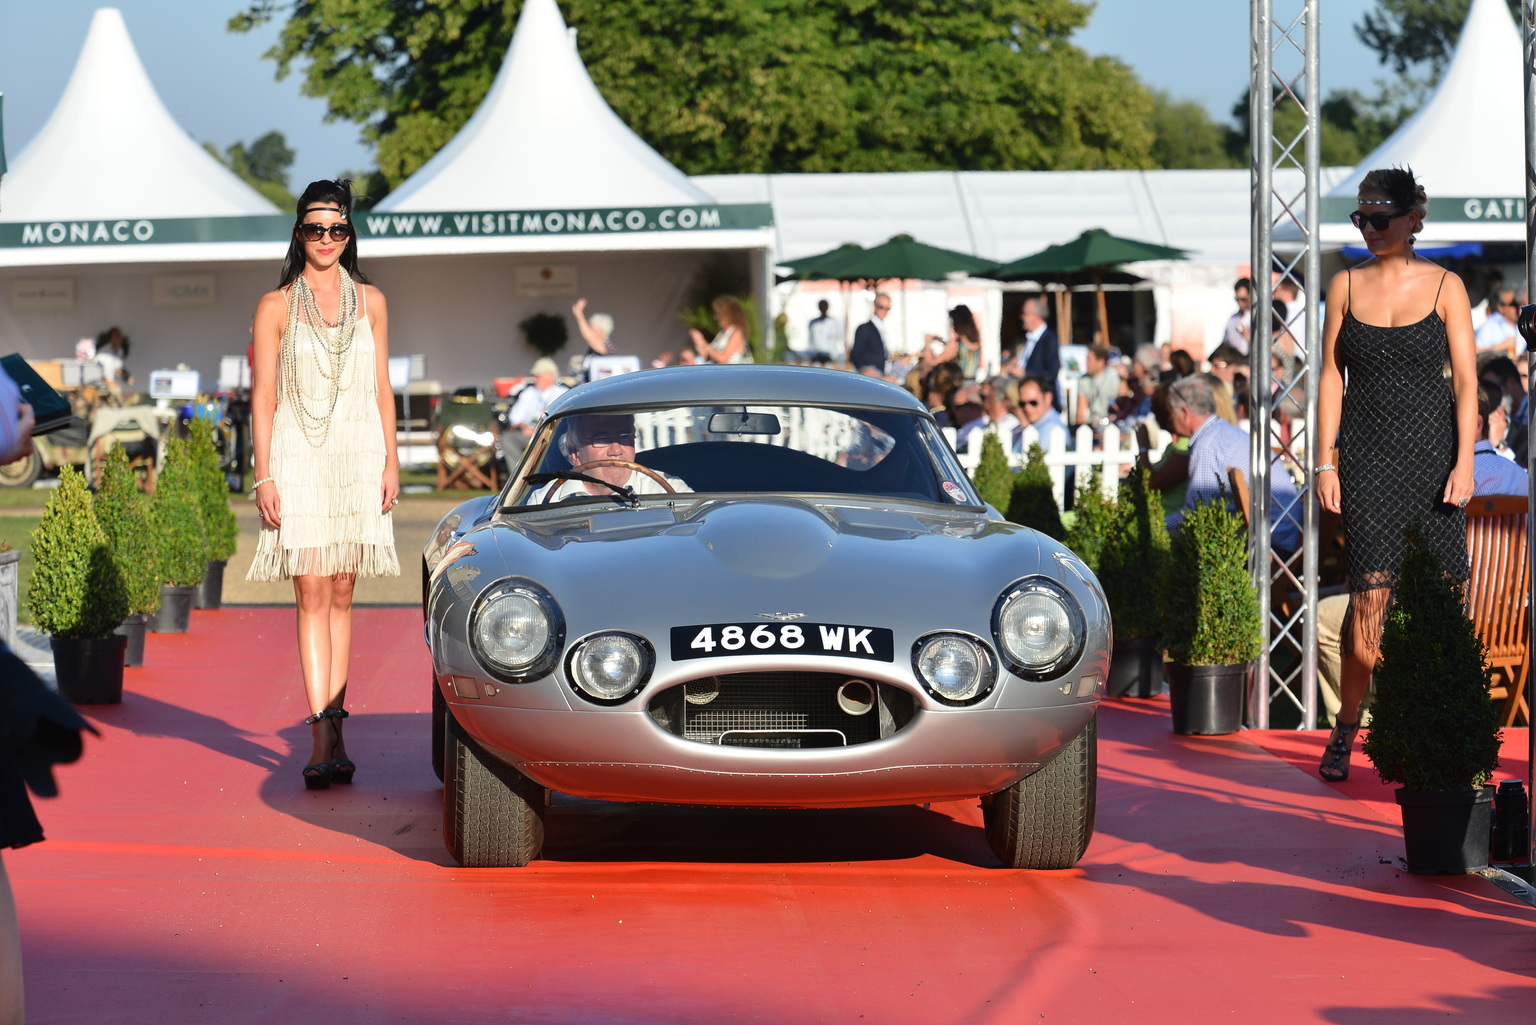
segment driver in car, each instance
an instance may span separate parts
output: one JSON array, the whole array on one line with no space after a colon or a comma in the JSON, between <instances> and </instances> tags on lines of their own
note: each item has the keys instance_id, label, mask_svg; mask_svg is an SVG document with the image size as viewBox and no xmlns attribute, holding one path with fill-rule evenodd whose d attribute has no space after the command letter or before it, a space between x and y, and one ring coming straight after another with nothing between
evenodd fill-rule
<instances>
[{"instance_id":1,"label":"driver in car","mask_svg":"<svg viewBox=\"0 0 1536 1025\"><path fill-rule=\"evenodd\" d=\"M555 480L531 498L531 504L557 502L567 498L622 494L616 489L628 489L629 494L659 494L671 492L691 492L691 488L679 478L642 466L635 461L636 445L634 417L620 414L591 414L580 416L562 435L559 443L561 452L571 463L573 472L594 480L571 477Z\"/></svg>"}]
</instances>

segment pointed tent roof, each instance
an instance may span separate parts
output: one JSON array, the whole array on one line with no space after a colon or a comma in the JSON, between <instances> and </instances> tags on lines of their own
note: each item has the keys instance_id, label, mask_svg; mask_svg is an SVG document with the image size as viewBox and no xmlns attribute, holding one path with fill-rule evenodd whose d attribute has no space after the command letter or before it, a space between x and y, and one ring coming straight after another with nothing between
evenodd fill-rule
<instances>
[{"instance_id":1,"label":"pointed tent roof","mask_svg":"<svg viewBox=\"0 0 1536 1025\"><path fill-rule=\"evenodd\" d=\"M445 147L377 206L380 211L525 210L604 206L658 206L709 203L711 198L640 138L610 108L589 77L554 0L527 0L500 70L486 98L471 119Z\"/></svg>"},{"instance_id":2,"label":"pointed tent roof","mask_svg":"<svg viewBox=\"0 0 1536 1025\"><path fill-rule=\"evenodd\" d=\"M1503 0L1473 0L1456 48L1438 86L1426 103L1322 199L1323 244L1360 244L1360 234L1347 222L1361 180L1370 169L1403 165L1411 167L1430 195L1429 215L1419 237L1421 242L1524 241L1524 121L1522 37ZM1299 236L1291 226L1284 234L1277 226L1275 238Z\"/></svg>"},{"instance_id":3,"label":"pointed tent roof","mask_svg":"<svg viewBox=\"0 0 1536 1025\"><path fill-rule=\"evenodd\" d=\"M82 220L106 218L209 217L274 213L278 209L190 138L165 108L139 59L120 11L110 8L97 9L70 80L52 116L26 149L14 158L6 178L0 217L7 221Z\"/></svg>"}]
</instances>

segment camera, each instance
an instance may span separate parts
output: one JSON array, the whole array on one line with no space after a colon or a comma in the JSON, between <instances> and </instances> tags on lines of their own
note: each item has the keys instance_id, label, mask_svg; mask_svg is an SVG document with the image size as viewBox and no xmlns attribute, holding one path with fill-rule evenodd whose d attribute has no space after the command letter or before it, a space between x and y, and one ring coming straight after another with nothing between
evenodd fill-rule
<instances>
[{"instance_id":1,"label":"camera","mask_svg":"<svg viewBox=\"0 0 1536 1025\"><path fill-rule=\"evenodd\" d=\"M1520 308L1517 320L1517 329L1526 342L1528 350L1536 350L1536 304L1530 304Z\"/></svg>"}]
</instances>

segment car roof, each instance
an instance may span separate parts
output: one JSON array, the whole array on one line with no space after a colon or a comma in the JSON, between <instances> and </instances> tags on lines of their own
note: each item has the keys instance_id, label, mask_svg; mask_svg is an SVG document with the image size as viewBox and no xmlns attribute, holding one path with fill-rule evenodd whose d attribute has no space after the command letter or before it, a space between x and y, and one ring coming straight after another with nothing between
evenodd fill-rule
<instances>
[{"instance_id":1,"label":"car roof","mask_svg":"<svg viewBox=\"0 0 1536 1025\"><path fill-rule=\"evenodd\" d=\"M783 365L700 365L645 370L578 385L555 399L546 412L552 417L573 413L629 407L734 403L837 406L885 409L928 415L925 406L903 389L882 380L846 371Z\"/></svg>"}]
</instances>

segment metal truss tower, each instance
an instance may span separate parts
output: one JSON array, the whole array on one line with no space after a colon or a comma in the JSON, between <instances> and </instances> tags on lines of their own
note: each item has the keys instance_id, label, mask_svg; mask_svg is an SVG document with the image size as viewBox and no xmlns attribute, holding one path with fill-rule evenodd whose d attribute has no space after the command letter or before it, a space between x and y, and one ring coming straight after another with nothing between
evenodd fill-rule
<instances>
[{"instance_id":1,"label":"metal truss tower","mask_svg":"<svg viewBox=\"0 0 1536 1025\"><path fill-rule=\"evenodd\" d=\"M1250 342L1250 557L1266 638L1249 694L1247 724L1268 729L1272 707L1292 706L1302 728L1313 728L1317 720L1317 664L1316 621L1319 532L1313 467L1318 463L1317 406L1322 344L1318 302L1326 287L1321 279L1320 216L1320 172L1319 0L1251 0L1251 14L1252 328ZM1288 473L1299 480L1300 500L1287 514L1300 530L1302 546L1289 554L1271 544L1270 496L1275 474ZM1304 312L1277 341L1271 314L1275 273L1292 280L1305 298ZM1300 248L1277 255L1272 241L1275 227L1293 224L1300 232ZM1305 414L1299 422L1283 411L1299 403Z\"/></svg>"}]
</instances>

